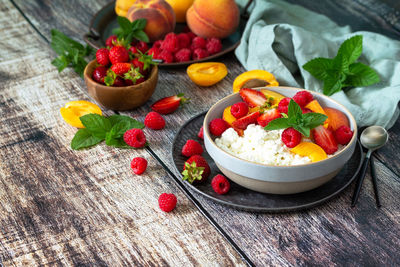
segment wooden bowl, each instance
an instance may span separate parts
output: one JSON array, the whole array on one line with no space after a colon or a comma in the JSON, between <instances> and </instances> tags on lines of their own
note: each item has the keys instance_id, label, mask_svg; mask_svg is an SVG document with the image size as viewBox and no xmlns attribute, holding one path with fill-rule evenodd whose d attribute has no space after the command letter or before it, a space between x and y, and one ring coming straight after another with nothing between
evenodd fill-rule
<instances>
[{"instance_id":1,"label":"wooden bowl","mask_svg":"<svg viewBox=\"0 0 400 267\"><path fill-rule=\"evenodd\" d=\"M137 85L126 86L122 87L112 87L97 83L92 78L92 74L97 64L96 60L92 60L86 67L84 71L84 78L90 95L100 104L109 109L119 111L130 110L138 107L144 104L153 94L157 84L158 78L158 66L153 66L147 80Z\"/></svg>"}]
</instances>

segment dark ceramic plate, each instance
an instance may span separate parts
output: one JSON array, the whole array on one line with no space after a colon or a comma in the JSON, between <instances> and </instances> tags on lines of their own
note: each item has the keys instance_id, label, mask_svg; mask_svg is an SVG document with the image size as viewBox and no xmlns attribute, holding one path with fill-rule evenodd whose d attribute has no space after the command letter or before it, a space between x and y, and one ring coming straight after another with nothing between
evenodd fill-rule
<instances>
[{"instance_id":1,"label":"dark ceramic plate","mask_svg":"<svg viewBox=\"0 0 400 267\"><path fill-rule=\"evenodd\" d=\"M98 49L105 46L105 42L108 36L112 35L112 30L118 27L117 16L114 10L115 2L116 1L112 1L97 12L92 19L90 23L89 29L89 33L83 36L86 43L95 49ZM174 67L185 66L194 63L205 61L209 61L213 59L217 58L225 54L234 50L239 44L242 32L244 31L245 21L242 19L239 26L237 31L228 37L222 40L222 51L200 60L194 60L185 62L173 63L160 63L159 66L162 67ZM178 34L187 25L183 23L177 23L175 30Z\"/></svg>"},{"instance_id":2,"label":"dark ceramic plate","mask_svg":"<svg viewBox=\"0 0 400 267\"><path fill-rule=\"evenodd\" d=\"M280 212L291 211L309 208L316 206L336 196L352 183L356 176L360 168L362 160L362 152L360 143L358 143L351 158L345 165L338 175L327 183L315 189L302 193L287 195L279 195L259 193L245 188L231 181L231 188L228 194L224 195L219 195L214 192L211 186L211 178L220 173L214 162L206 151L202 154L209 164L211 169L211 175L207 182L203 184L194 186L185 181L185 185L195 191L217 202L237 208L246 210L272 212ZM197 137L198 131L202 125L205 116L205 112L193 118L184 124L178 132L174 140L172 150L172 156L178 173L183 169L184 163L187 158L181 155L181 149L187 140L191 139L199 141L204 146L204 142Z\"/></svg>"}]
</instances>

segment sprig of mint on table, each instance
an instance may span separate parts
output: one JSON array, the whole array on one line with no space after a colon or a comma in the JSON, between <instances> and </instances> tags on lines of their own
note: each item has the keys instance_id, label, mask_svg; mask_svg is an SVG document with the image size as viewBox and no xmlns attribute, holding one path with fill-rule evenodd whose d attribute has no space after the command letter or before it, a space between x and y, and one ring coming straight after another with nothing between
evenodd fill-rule
<instances>
[{"instance_id":1,"label":"sprig of mint on table","mask_svg":"<svg viewBox=\"0 0 400 267\"><path fill-rule=\"evenodd\" d=\"M107 117L97 114L87 114L80 117L80 119L85 128L79 129L71 141L71 149L77 150L93 146L105 140L106 145L119 148L132 148L127 145L123 139L123 136L126 131L135 128L142 129L144 128L144 124L128 116L120 115L114 115Z\"/></svg>"},{"instance_id":2,"label":"sprig of mint on table","mask_svg":"<svg viewBox=\"0 0 400 267\"><path fill-rule=\"evenodd\" d=\"M122 42L126 45L131 43L134 38L141 41L148 43L149 39L147 35L144 31L144 29L147 23L147 19L138 19L131 22L126 18L124 17L118 16L117 21L120 27L113 30L113 33L117 36L118 40Z\"/></svg>"},{"instance_id":3,"label":"sprig of mint on table","mask_svg":"<svg viewBox=\"0 0 400 267\"><path fill-rule=\"evenodd\" d=\"M328 117L326 115L319 113L307 113L303 114L301 109L299 105L295 101L291 99L288 108L288 114L282 113L283 118L278 118L269 122L267 126L264 127L265 130L272 130L285 129L291 127L300 132L304 136L309 138L311 129L323 124Z\"/></svg>"},{"instance_id":4,"label":"sprig of mint on table","mask_svg":"<svg viewBox=\"0 0 400 267\"><path fill-rule=\"evenodd\" d=\"M362 35L357 35L343 42L338 51L336 57L332 59L319 57L312 60L303 65L303 68L316 78L324 82L323 91L324 94L329 96L347 87L365 87L379 82L380 80L379 75L370 67L362 63L356 61L362 53Z\"/></svg>"}]
</instances>

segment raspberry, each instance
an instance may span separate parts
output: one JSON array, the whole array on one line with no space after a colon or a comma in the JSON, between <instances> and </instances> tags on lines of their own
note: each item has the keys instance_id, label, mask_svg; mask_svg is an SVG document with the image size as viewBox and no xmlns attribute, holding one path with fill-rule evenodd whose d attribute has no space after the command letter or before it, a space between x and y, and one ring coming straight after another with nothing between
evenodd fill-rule
<instances>
[{"instance_id":1,"label":"raspberry","mask_svg":"<svg viewBox=\"0 0 400 267\"><path fill-rule=\"evenodd\" d=\"M131 46L128 50L131 54L138 54L138 51L136 47L135 46Z\"/></svg>"},{"instance_id":2,"label":"raspberry","mask_svg":"<svg viewBox=\"0 0 400 267\"><path fill-rule=\"evenodd\" d=\"M149 49L147 43L143 42L144 41L139 41L137 45L136 44L136 48L142 52L142 53L146 53L148 50Z\"/></svg>"},{"instance_id":3,"label":"raspberry","mask_svg":"<svg viewBox=\"0 0 400 267\"><path fill-rule=\"evenodd\" d=\"M163 42L163 40L158 40L154 42L152 48L159 48L160 49Z\"/></svg>"},{"instance_id":4,"label":"raspberry","mask_svg":"<svg viewBox=\"0 0 400 267\"><path fill-rule=\"evenodd\" d=\"M159 55L160 55L161 50L158 48L153 46L153 47L148 50L147 53L148 55L152 55L153 59L160 59Z\"/></svg>"},{"instance_id":5,"label":"raspberry","mask_svg":"<svg viewBox=\"0 0 400 267\"><path fill-rule=\"evenodd\" d=\"M214 37L212 38L207 39L206 48L207 52L210 54L214 54L220 52L222 49L222 44L220 39Z\"/></svg>"},{"instance_id":6,"label":"raspberry","mask_svg":"<svg viewBox=\"0 0 400 267\"><path fill-rule=\"evenodd\" d=\"M307 104L313 100L313 95L309 92L305 90L297 92L293 97L293 100L301 107L303 107L307 105Z\"/></svg>"},{"instance_id":7,"label":"raspberry","mask_svg":"<svg viewBox=\"0 0 400 267\"><path fill-rule=\"evenodd\" d=\"M114 81L113 85L111 86L117 87L121 87L126 86L125 83L124 79L118 76L117 76Z\"/></svg>"},{"instance_id":8,"label":"raspberry","mask_svg":"<svg viewBox=\"0 0 400 267\"><path fill-rule=\"evenodd\" d=\"M138 175L143 174L147 167L147 160L141 157L136 157L132 159L131 163L131 167L134 173Z\"/></svg>"},{"instance_id":9,"label":"raspberry","mask_svg":"<svg viewBox=\"0 0 400 267\"><path fill-rule=\"evenodd\" d=\"M140 129L130 129L124 133L123 138L126 144L127 144L130 146L135 148L139 148L143 147L146 143L146 138L143 131Z\"/></svg>"},{"instance_id":10,"label":"raspberry","mask_svg":"<svg viewBox=\"0 0 400 267\"><path fill-rule=\"evenodd\" d=\"M158 200L159 206L161 210L165 212L169 212L173 210L176 206L177 200L176 196L173 194L162 193L159 197Z\"/></svg>"},{"instance_id":11,"label":"raspberry","mask_svg":"<svg viewBox=\"0 0 400 267\"><path fill-rule=\"evenodd\" d=\"M183 48L176 52L174 57L176 62L181 62L190 61L191 55L191 50L187 48Z\"/></svg>"},{"instance_id":12,"label":"raspberry","mask_svg":"<svg viewBox=\"0 0 400 267\"><path fill-rule=\"evenodd\" d=\"M244 102L238 102L231 106L231 107L230 111L233 116L238 119L246 115L248 115L247 114L249 110L248 105Z\"/></svg>"},{"instance_id":13,"label":"raspberry","mask_svg":"<svg viewBox=\"0 0 400 267\"><path fill-rule=\"evenodd\" d=\"M201 144L194 140L190 139L189 138L183 147L181 152L183 156L190 157L194 155L200 155L203 153L203 149L201 145Z\"/></svg>"},{"instance_id":14,"label":"raspberry","mask_svg":"<svg viewBox=\"0 0 400 267\"><path fill-rule=\"evenodd\" d=\"M190 31L186 33L190 39L192 41L196 36L197 35L192 32Z\"/></svg>"},{"instance_id":15,"label":"raspberry","mask_svg":"<svg viewBox=\"0 0 400 267\"><path fill-rule=\"evenodd\" d=\"M117 36L116 35L112 35L108 37L105 43L107 47L111 48L116 44L117 40Z\"/></svg>"},{"instance_id":16,"label":"raspberry","mask_svg":"<svg viewBox=\"0 0 400 267\"><path fill-rule=\"evenodd\" d=\"M178 41L177 37L175 33L171 32L166 35L164 40L161 45L161 49L164 50L166 50L170 52L174 52L178 50Z\"/></svg>"},{"instance_id":17,"label":"raspberry","mask_svg":"<svg viewBox=\"0 0 400 267\"><path fill-rule=\"evenodd\" d=\"M209 56L208 52L204 49L198 48L193 51L192 59L193 58L195 60L204 58Z\"/></svg>"},{"instance_id":18,"label":"raspberry","mask_svg":"<svg viewBox=\"0 0 400 267\"><path fill-rule=\"evenodd\" d=\"M291 127L286 129L282 132L281 140L282 138L282 141L287 147L292 148L298 145L301 142L302 134L293 128Z\"/></svg>"},{"instance_id":19,"label":"raspberry","mask_svg":"<svg viewBox=\"0 0 400 267\"><path fill-rule=\"evenodd\" d=\"M164 50L159 54L159 58L161 59L166 63L172 63L173 61L173 57L172 53L166 50Z\"/></svg>"},{"instance_id":20,"label":"raspberry","mask_svg":"<svg viewBox=\"0 0 400 267\"><path fill-rule=\"evenodd\" d=\"M348 126L344 125L342 125L334 132L334 136L337 142L342 145L347 145L350 141L353 136L353 132Z\"/></svg>"},{"instance_id":21,"label":"raspberry","mask_svg":"<svg viewBox=\"0 0 400 267\"><path fill-rule=\"evenodd\" d=\"M147 114L144 121L145 126L148 128L155 130L163 129L165 126L165 122L164 118L158 113L153 111Z\"/></svg>"},{"instance_id":22,"label":"raspberry","mask_svg":"<svg viewBox=\"0 0 400 267\"><path fill-rule=\"evenodd\" d=\"M204 132L203 127L202 125L198 133L198 137L201 139L204 139Z\"/></svg>"},{"instance_id":23,"label":"raspberry","mask_svg":"<svg viewBox=\"0 0 400 267\"><path fill-rule=\"evenodd\" d=\"M191 48L193 51L199 48L205 49L206 47L206 40L204 38L197 36L195 37L194 37L191 44Z\"/></svg>"},{"instance_id":24,"label":"raspberry","mask_svg":"<svg viewBox=\"0 0 400 267\"><path fill-rule=\"evenodd\" d=\"M193 155L185 162L184 169L182 173L183 177L183 180L187 180L190 183L201 183L207 180L207 179L211 172L210 168L207 162L202 156L198 155Z\"/></svg>"},{"instance_id":25,"label":"raspberry","mask_svg":"<svg viewBox=\"0 0 400 267\"><path fill-rule=\"evenodd\" d=\"M101 48L96 51L96 59L99 64L104 66L108 66L110 64L109 55L109 50L106 48Z\"/></svg>"},{"instance_id":26,"label":"raspberry","mask_svg":"<svg viewBox=\"0 0 400 267\"><path fill-rule=\"evenodd\" d=\"M210 131L213 135L217 136L221 136L224 131L229 128L229 126L224 120L220 118L215 118L217 119L212 120L209 125Z\"/></svg>"},{"instance_id":27,"label":"raspberry","mask_svg":"<svg viewBox=\"0 0 400 267\"><path fill-rule=\"evenodd\" d=\"M100 67L95 68L92 74L92 79L99 83L104 84L104 79L107 75L107 68L103 66L98 66Z\"/></svg>"},{"instance_id":28,"label":"raspberry","mask_svg":"<svg viewBox=\"0 0 400 267\"><path fill-rule=\"evenodd\" d=\"M225 194L229 191L230 187L230 184L226 177L220 174L218 174L212 179L211 184L212 187L215 192L220 195Z\"/></svg>"},{"instance_id":29,"label":"raspberry","mask_svg":"<svg viewBox=\"0 0 400 267\"><path fill-rule=\"evenodd\" d=\"M312 111L311 110L307 108L301 107L302 112L303 114L308 113L312 113Z\"/></svg>"},{"instance_id":30,"label":"raspberry","mask_svg":"<svg viewBox=\"0 0 400 267\"><path fill-rule=\"evenodd\" d=\"M277 108L280 113L284 113L287 114L288 112L288 106L290 102L291 98L287 97L285 98L283 98L278 104L278 108Z\"/></svg>"},{"instance_id":31,"label":"raspberry","mask_svg":"<svg viewBox=\"0 0 400 267\"><path fill-rule=\"evenodd\" d=\"M184 33L181 33L177 35L178 43L180 48L189 48L191 43L191 39L188 34Z\"/></svg>"},{"instance_id":32,"label":"raspberry","mask_svg":"<svg viewBox=\"0 0 400 267\"><path fill-rule=\"evenodd\" d=\"M109 53L109 57L112 64L128 62L129 60L129 53L127 49L125 47L121 46L115 46L111 48Z\"/></svg>"}]
</instances>

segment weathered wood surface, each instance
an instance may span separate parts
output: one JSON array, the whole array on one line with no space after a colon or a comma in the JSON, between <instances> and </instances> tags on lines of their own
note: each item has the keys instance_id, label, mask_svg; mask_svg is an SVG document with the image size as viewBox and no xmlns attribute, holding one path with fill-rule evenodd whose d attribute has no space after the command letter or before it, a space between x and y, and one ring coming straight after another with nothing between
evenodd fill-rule
<instances>
[{"instance_id":1,"label":"weathered wood surface","mask_svg":"<svg viewBox=\"0 0 400 267\"><path fill-rule=\"evenodd\" d=\"M396 143L400 126L398 122L390 132L392 144L377 153L377 167L383 207L380 211L375 208L371 184L367 178L357 207L353 209L349 207L352 187L345 191L341 196L318 208L308 211L286 214L256 214L239 211L216 204L196 194L197 198L218 223L245 252L256 265L263 266L268 264L285 266L296 265L400 265L398 248L400 244L399 213L400 209L397 197L400 190L399 163L393 156L399 154L399 148ZM156 92L148 103L143 108L127 113L142 120L149 109L149 104L161 97L184 91L186 95L192 98L192 103L172 115L166 116L168 129L153 133L150 138L151 148L170 169L173 165L170 155L171 142L179 126L192 116L210 107L215 100L230 93L232 83L235 76L244 70L231 53L221 60L229 67L229 75L221 83L209 88L202 88L195 85L188 79L184 69L161 70L160 79ZM38 28L40 33L49 38L50 29L56 27L78 39L86 32L87 19L103 5L104 1L77 2L69 5L54 1L48 3L16 1L17 4L32 23ZM297 4L301 4L327 15L342 25L347 23L357 30L365 30L382 31L390 36L398 38L398 13L390 8L386 9L388 17L377 16L373 11L382 11L382 3L374 1L342 1L337 4L329 1L296 1ZM80 89L85 90L84 85Z\"/></svg>"},{"instance_id":2,"label":"weathered wood surface","mask_svg":"<svg viewBox=\"0 0 400 267\"><path fill-rule=\"evenodd\" d=\"M47 43L40 39L27 22L7 0L0 3L0 24L2 28L2 39L0 43L0 127L1 131L0 148L0 265L9 266L67 265L84 266L138 265L155 266L176 265L180 266L219 265L224 266L245 265L234 249L200 213L183 194L159 164L144 150L122 150L107 147L103 144L89 150L77 152L70 149L69 144L76 130L63 122L58 109L70 100L87 99L80 88L84 87L84 81L71 71L66 71L61 77L50 63L53 55ZM157 197L163 192L170 192L177 195L179 206L171 213L164 213L158 209ZM137 155L148 159L149 166L145 175L137 176L130 172L130 160Z\"/></svg>"}]
</instances>

